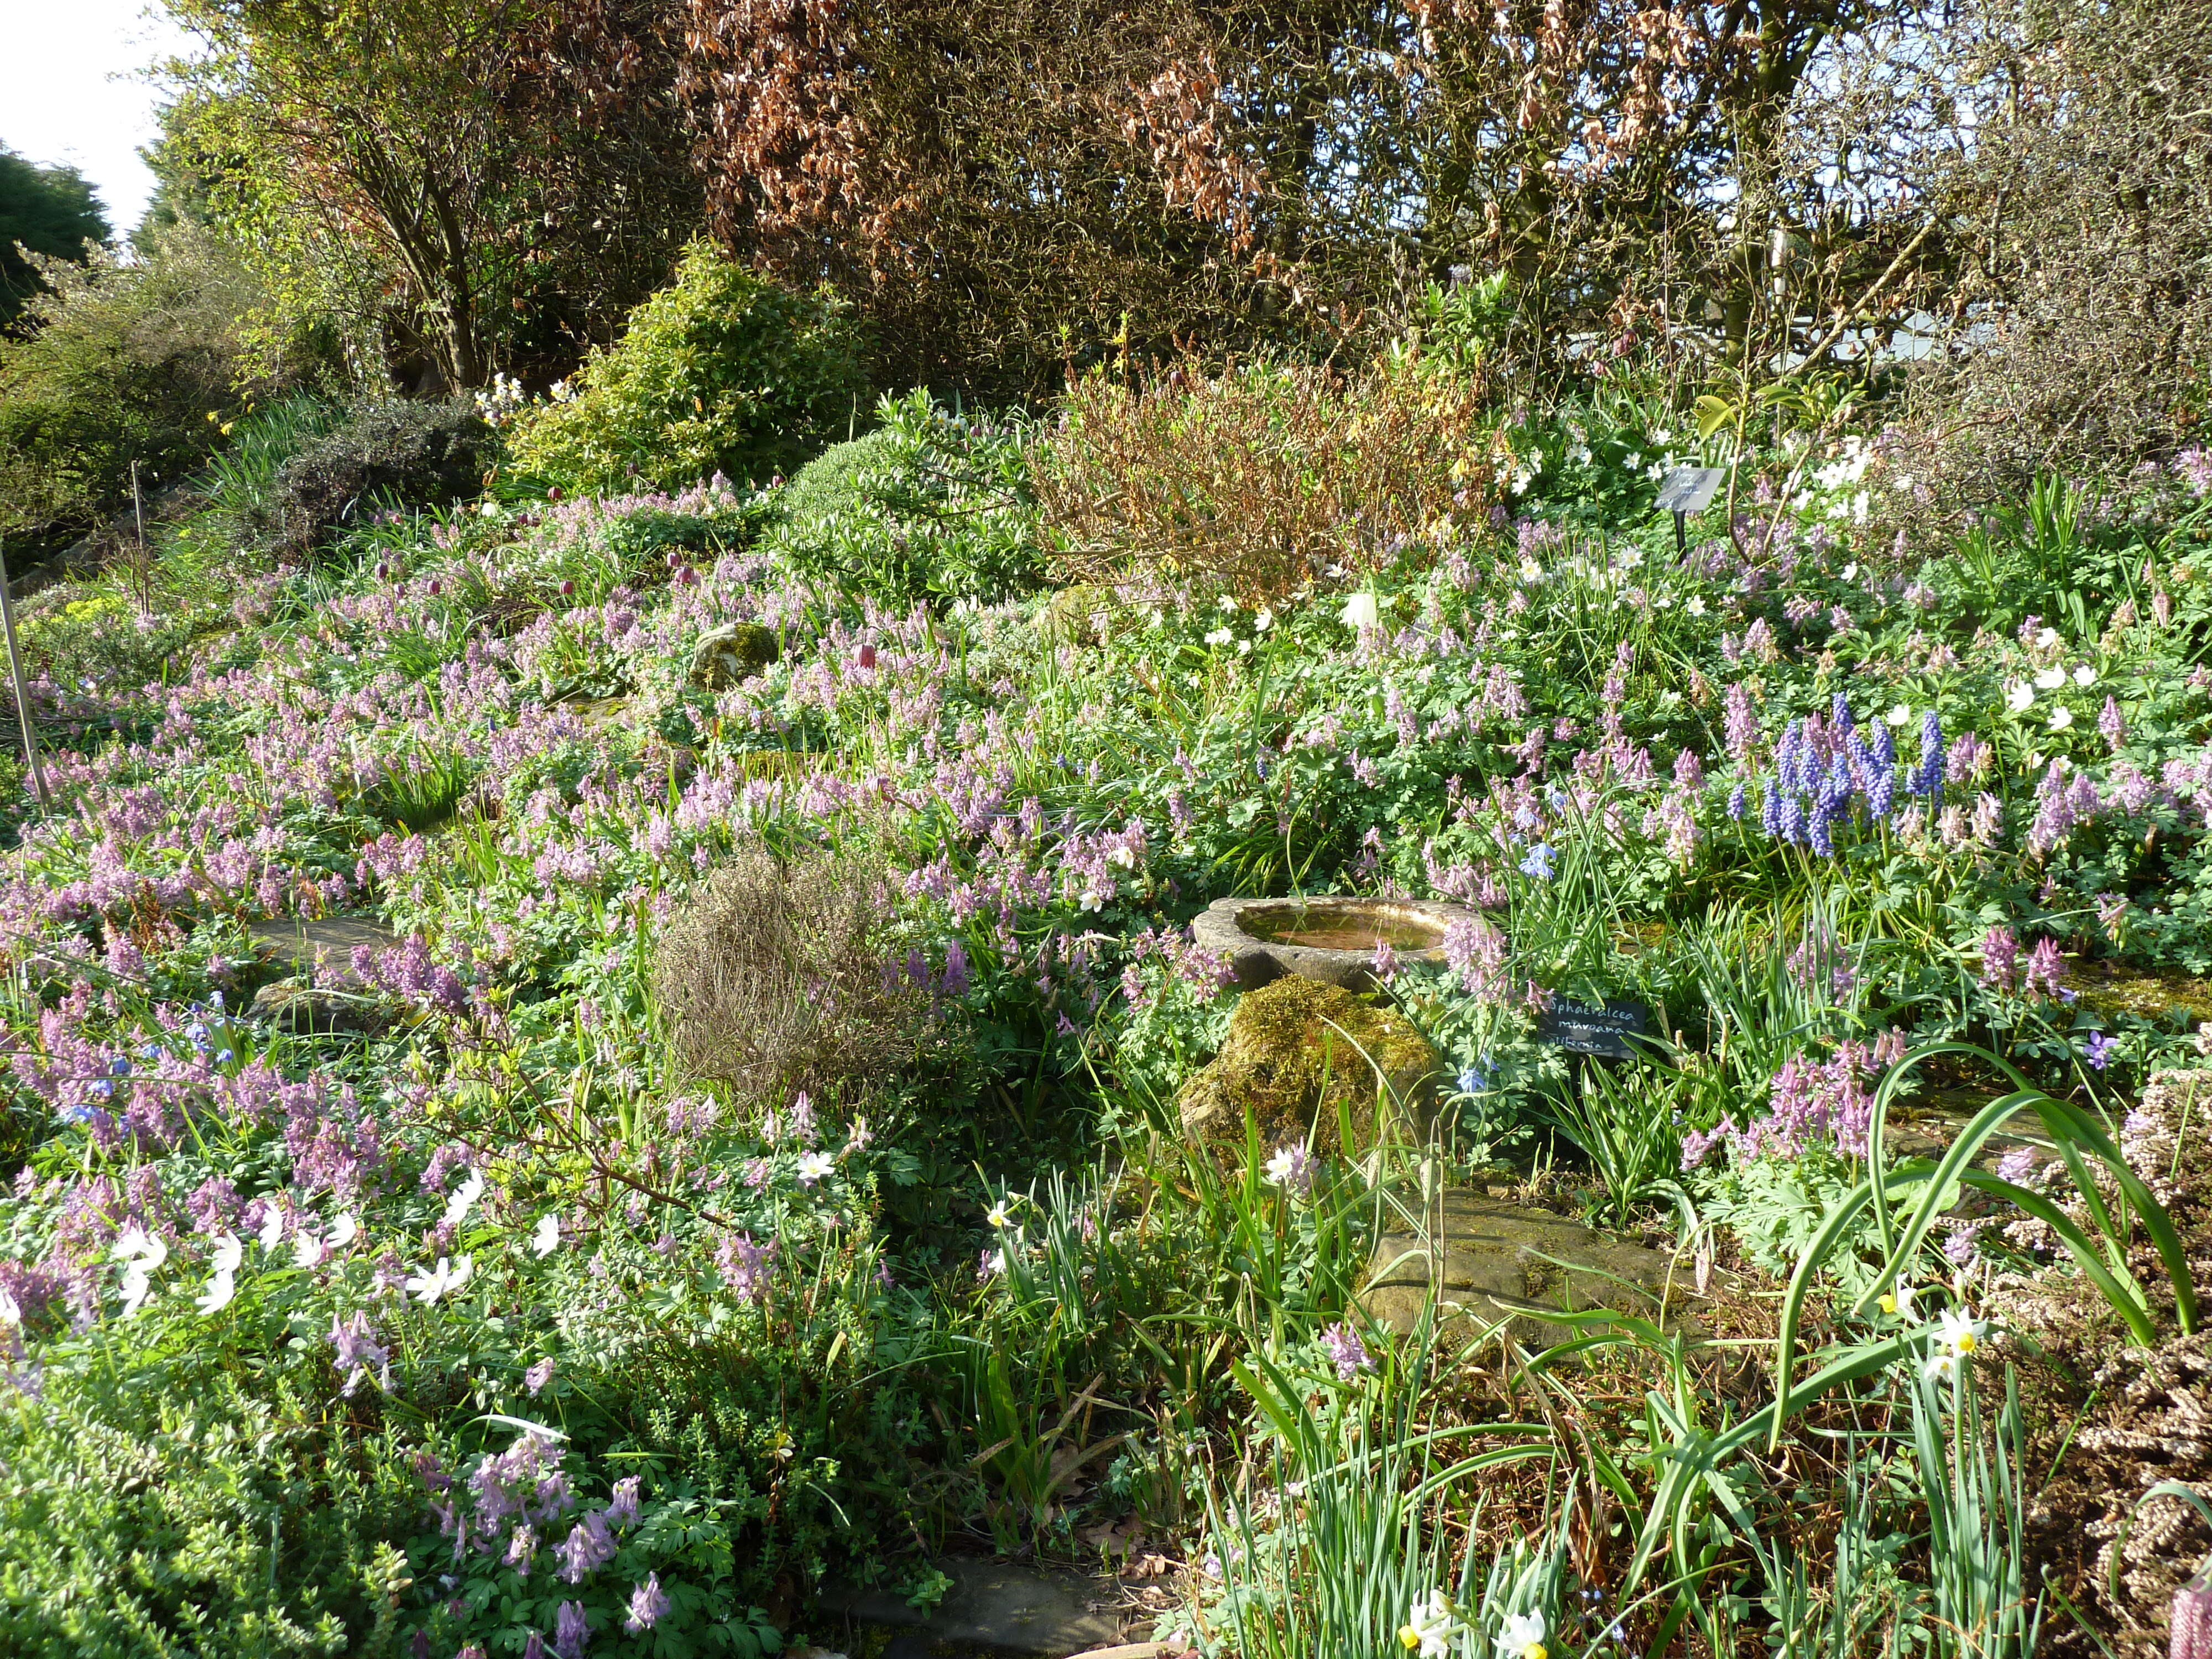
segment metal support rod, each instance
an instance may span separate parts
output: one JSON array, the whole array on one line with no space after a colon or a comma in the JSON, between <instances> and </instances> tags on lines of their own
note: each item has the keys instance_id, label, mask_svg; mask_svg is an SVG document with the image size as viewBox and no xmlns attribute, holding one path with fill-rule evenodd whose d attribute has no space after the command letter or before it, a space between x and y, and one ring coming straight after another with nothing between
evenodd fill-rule
<instances>
[{"instance_id":1,"label":"metal support rod","mask_svg":"<svg viewBox=\"0 0 2212 1659\"><path fill-rule=\"evenodd\" d=\"M1678 563L1686 558L1686 513L1677 508L1672 514L1674 525Z\"/></svg>"},{"instance_id":2,"label":"metal support rod","mask_svg":"<svg viewBox=\"0 0 2212 1659\"><path fill-rule=\"evenodd\" d=\"M13 617L12 586L4 561L4 543L0 541L0 625L4 625L5 640L25 753L42 810L51 809L51 799L38 750Z\"/></svg>"}]
</instances>

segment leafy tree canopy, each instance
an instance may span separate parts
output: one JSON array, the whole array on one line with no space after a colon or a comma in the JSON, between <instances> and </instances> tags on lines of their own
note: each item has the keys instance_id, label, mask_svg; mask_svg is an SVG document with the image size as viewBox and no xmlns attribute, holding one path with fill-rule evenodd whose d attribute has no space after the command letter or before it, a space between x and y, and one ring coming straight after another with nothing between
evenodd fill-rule
<instances>
[{"instance_id":1,"label":"leafy tree canopy","mask_svg":"<svg viewBox=\"0 0 2212 1659\"><path fill-rule=\"evenodd\" d=\"M82 259L85 240L106 241L111 233L108 221L88 180L73 167L40 167L0 145L0 327L14 322L40 284L35 272L18 251L17 244L45 255Z\"/></svg>"}]
</instances>

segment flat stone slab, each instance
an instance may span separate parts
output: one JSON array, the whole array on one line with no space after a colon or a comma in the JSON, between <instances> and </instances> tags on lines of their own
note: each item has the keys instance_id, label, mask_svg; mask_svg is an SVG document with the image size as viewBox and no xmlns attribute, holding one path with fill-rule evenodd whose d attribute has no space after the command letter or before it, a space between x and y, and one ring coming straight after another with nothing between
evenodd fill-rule
<instances>
[{"instance_id":1,"label":"flat stone slab","mask_svg":"<svg viewBox=\"0 0 2212 1659\"><path fill-rule=\"evenodd\" d=\"M1055 1659L1121 1646L1126 1640L1121 1620L1105 1585L1083 1576L965 1557L951 1557L933 1564L954 1582L951 1589L928 1614L921 1613L890 1590L825 1590L820 1607L860 1623L903 1628L885 1654L913 1655L915 1659L945 1651L1050 1656Z\"/></svg>"},{"instance_id":2,"label":"flat stone slab","mask_svg":"<svg viewBox=\"0 0 2212 1659\"><path fill-rule=\"evenodd\" d=\"M1687 1309L1697 1298L1690 1268L1644 1247L1615 1242L1565 1217L1461 1188L1450 1188L1431 1200L1419 1231L1402 1225L1386 1234L1376 1245L1359 1303L1377 1323L1401 1335L1410 1335L1432 1301L1449 1340L1468 1340L1503 1321L1507 1334L1525 1343L1547 1346L1589 1332L1545 1316L1547 1313L1606 1309L1649 1317L1696 1335L1700 1330Z\"/></svg>"},{"instance_id":3,"label":"flat stone slab","mask_svg":"<svg viewBox=\"0 0 2212 1659\"><path fill-rule=\"evenodd\" d=\"M352 967L352 952L357 945L378 950L395 948L402 942L380 922L361 916L331 916L315 919L277 918L250 923L247 929L260 952L296 975L311 975L319 986L351 990L360 990L362 983Z\"/></svg>"}]
</instances>

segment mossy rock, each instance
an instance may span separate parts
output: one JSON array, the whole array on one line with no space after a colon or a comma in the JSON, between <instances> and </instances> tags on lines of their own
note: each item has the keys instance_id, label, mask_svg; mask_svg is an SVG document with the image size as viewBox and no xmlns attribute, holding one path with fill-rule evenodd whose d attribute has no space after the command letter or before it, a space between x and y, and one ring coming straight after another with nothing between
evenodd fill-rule
<instances>
[{"instance_id":1,"label":"mossy rock","mask_svg":"<svg viewBox=\"0 0 2212 1659\"><path fill-rule=\"evenodd\" d=\"M722 690L760 672L778 659L781 649L775 631L759 623L741 622L724 624L704 634L696 645L688 678L692 684L710 691Z\"/></svg>"},{"instance_id":2,"label":"mossy rock","mask_svg":"<svg viewBox=\"0 0 2212 1659\"><path fill-rule=\"evenodd\" d=\"M1334 985L1291 975L1245 994L1234 1012L1219 1054L1186 1084L1177 1099L1182 1128L1194 1140L1242 1142L1249 1112L1269 1146L1311 1135L1317 1148L1361 1151L1376 1139L1377 1070L1399 1109L1419 1123L1431 1103L1441 1061L1425 1036L1401 1015ZM1340 1127L1347 1118L1358 1146L1340 1149Z\"/></svg>"},{"instance_id":3,"label":"mossy rock","mask_svg":"<svg viewBox=\"0 0 2212 1659\"><path fill-rule=\"evenodd\" d=\"M1091 646L1102 644L1114 636L1126 623L1126 608L1115 589L1107 586L1085 583L1054 591L1040 611L1036 626L1048 643Z\"/></svg>"}]
</instances>

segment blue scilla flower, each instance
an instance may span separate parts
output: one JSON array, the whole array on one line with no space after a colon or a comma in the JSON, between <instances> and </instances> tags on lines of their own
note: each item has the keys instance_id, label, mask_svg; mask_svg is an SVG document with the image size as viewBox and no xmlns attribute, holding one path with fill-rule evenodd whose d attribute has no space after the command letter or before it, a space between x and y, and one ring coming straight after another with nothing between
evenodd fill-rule
<instances>
[{"instance_id":1,"label":"blue scilla flower","mask_svg":"<svg viewBox=\"0 0 2212 1659\"><path fill-rule=\"evenodd\" d=\"M1854 720L1845 695L1839 691L1833 695L1832 705L1832 724L1838 731L1848 734L1853 731Z\"/></svg>"},{"instance_id":2,"label":"blue scilla flower","mask_svg":"<svg viewBox=\"0 0 2212 1659\"><path fill-rule=\"evenodd\" d=\"M1734 786L1729 797L1727 809L1729 818L1740 822L1744 816L1746 809L1747 785L1740 779Z\"/></svg>"},{"instance_id":3,"label":"blue scilla flower","mask_svg":"<svg viewBox=\"0 0 2212 1659\"><path fill-rule=\"evenodd\" d=\"M94 1081L88 1085L88 1091L103 1099L112 1098L113 1086L112 1082L106 1079L100 1079Z\"/></svg>"},{"instance_id":4,"label":"blue scilla flower","mask_svg":"<svg viewBox=\"0 0 2212 1659\"><path fill-rule=\"evenodd\" d=\"M131 1069L131 1060L125 1056L117 1055L111 1060L108 1068L112 1075L118 1076L128 1075Z\"/></svg>"},{"instance_id":5,"label":"blue scilla flower","mask_svg":"<svg viewBox=\"0 0 2212 1659\"><path fill-rule=\"evenodd\" d=\"M1488 1056L1485 1054L1478 1064L1470 1066L1462 1070L1457 1079L1459 1090L1463 1094L1475 1094L1486 1091L1489 1085L1488 1075L1484 1067L1487 1065Z\"/></svg>"},{"instance_id":6,"label":"blue scilla flower","mask_svg":"<svg viewBox=\"0 0 2212 1659\"><path fill-rule=\"evenodd\" d=\"M1802 843L1806 838L1807 828L1806 815L1802 804L1795 795L1784 798L1778 833L1782 840L1791 844Z\"/></svg>"},{"instance_id":7,"label":"blue scilla flower","mask_svg":"<svg viewBox=\"0 0 2212 1659\"><path fill-rule=\"evenodd\" d=\"M82 1124L94 1121L101 1115L95 1109L85 1105L76 1104L62 1107L58 1115L63 1122L71 1124Z\"/></svg>"},{"instance_id":8,"label":"blue scilla flower","mask_svg":"<svg viewBox=\"0 0 2212 1659\"><path fill-rule=\"evenodd\" d=\"M1770 836L1780 834L1783 820L1783 798L1776 781L1770 778L1765 781L1761 814L1761 826Z\"/></svg>"},{"instance_id":9,"label":"blue scilla flower","mask_svg":"<svg viewBox=\"0 0 2212 1659\"><path fill-rule=\"evenodd\" d=\"M2094 1068L2101 1071L2108 1065L2112 1048L2115 1046L2104 1032L2099 1030L2089 1033L2085 1043L2085 1057Z\"/></svg>"},{"instance_id":10,"label":"blue scilla flower","mask_svg":"<svg viewBox=\"0 0 2212 1659\"><path fill-rule=\"evenodd\" d=\"M1883 766L1893 766L1896 763L1896 751L1893 734L1886 723L1878 722L1875 729L1875 733L1871 747L1875 762Z\"/></svg>"},{"instance_id":11,"label":"blue scilla flower","mask_svg":"<svg viewBox=\"0 0 2212 1659\"><path fill-rule=\"evenodd\" d=\"M216 1065L228 1065L234 1057L233 1050L227 1047L217 1051L214 1057Z\"/></svg>"},{"instance_id":12,"label":"blue scilla flower","mask_svg":"<svg viewBox=\"0 0 2212 1659\"><path fill-rule=\"evenodd\" d=\"M1547 881L1553 878L1556 851L1547 843L1540 842L1532 848L1518 866L1521 872L1534 879Z\"/></svg>"},{"instance_id":13,"label":"blue scilla flower","mask_svg":"<svg viewBox=\"0 0 2212 1659\"><path fill-rule=\"evenodd\" d=\"M1524 831L1532 830L1537 827L1539 817L1533 806L1524 802L1516 810L1514 815L1513 821L1516 827Z\"/></svg>"}]
</instances>

